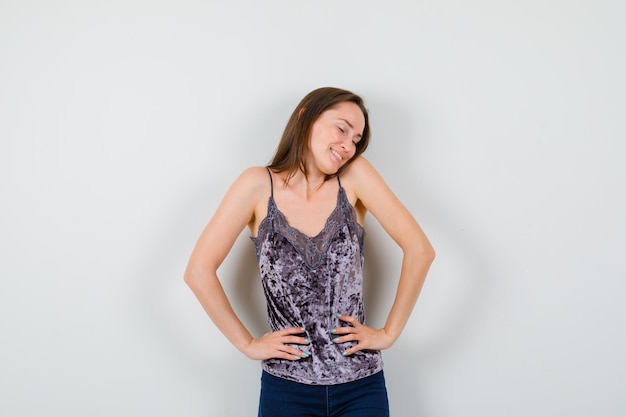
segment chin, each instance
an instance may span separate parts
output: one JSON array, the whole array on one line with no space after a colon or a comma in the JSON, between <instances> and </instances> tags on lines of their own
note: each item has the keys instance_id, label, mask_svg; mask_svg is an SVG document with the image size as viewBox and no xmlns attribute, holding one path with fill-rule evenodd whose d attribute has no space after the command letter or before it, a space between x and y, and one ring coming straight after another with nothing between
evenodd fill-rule
<instances>
[{"instance_id":1,"label":"chin","mask_svg":"<svg viewBox=\"0 0 626 417\"><path fill-rule=\"evenodd\" d=\"M326 174L329 175L336 175L343 166L343 165L339 167L338 167L333 170L330 170L330 172Z\"/></svg>"}]
</instances>

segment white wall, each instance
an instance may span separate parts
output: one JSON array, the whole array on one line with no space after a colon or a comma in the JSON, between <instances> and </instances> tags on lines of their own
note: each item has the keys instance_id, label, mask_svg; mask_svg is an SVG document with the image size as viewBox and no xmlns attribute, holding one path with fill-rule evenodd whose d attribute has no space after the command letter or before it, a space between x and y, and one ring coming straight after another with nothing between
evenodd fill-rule
<instances>
[{"instance_id":1,"label":"white wall","mask_svg":"<svg viewBox=\"0 0 626 417\"><path fill-rule=\"evenodd\" d=\"M423 225L439 253L410 323L395 347L384 354L393 415L439 417L622 416L626 413L625 306L621 299L626 289L626 219L624 151L626 98L626 3L619 1L316 1L83 1L1 0L0 11L0 414L4 416L250 416L256 413L260 367L237 352L212 325L181 278L194 242L234 177L247 166L267 164L291 110L305 93L325 84L352 89L365 97L372 116L373 142L366 154ZM239 313L255 333L264 332L264 309L252 247L245 231L220 273ZM371 218L367 221L368 312L372 324L382 323L398 276L400 254Z\"/></svg>"}]
</instances>

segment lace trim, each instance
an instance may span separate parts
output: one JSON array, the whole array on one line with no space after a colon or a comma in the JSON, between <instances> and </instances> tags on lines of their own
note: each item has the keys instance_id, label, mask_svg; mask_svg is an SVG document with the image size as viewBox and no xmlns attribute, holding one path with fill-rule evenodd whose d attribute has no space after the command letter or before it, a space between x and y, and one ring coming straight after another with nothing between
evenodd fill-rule
<instances>
[{"instance_id":1,"label":"lace trim","mask_svg":"<svg viewBox=\"0 0 626 417\"><path fill-rule=\"evenodd\" d=\"M348 200L342 187L340 186L337 201L337 205L327 219L324 228L314 237L308 236L296 228L290 226L284 214L278 209L272 196L269 197L268 206L268 215L260 222L258 236L251 238L257 248L257 244L271 229L285 237L302 257L309 268L314 269L320 265L327 251L334 236L341 230L343 225L347 224L349 228L355 227L361 252L362 253L365 231L356 220L355 210Z\"/></svg>"}]
</instances>

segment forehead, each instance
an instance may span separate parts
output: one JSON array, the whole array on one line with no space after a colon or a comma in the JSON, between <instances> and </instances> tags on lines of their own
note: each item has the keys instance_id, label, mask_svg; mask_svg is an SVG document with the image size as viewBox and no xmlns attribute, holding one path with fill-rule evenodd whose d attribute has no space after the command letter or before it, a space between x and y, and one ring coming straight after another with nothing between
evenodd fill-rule
<instances>
[{"instance_id":1,"label":"forehead","mask_svg":"<svg viewBox=\"0 0 626 417\"><path fill-rule=\"evenodd\" d=\"M332 106L325 111L321 116L333 119L342 119L350 123L356 130L361 131L365 128L365 118L363 112L357 104L353 102L342 102Z\"/></svg>"}]
</instances>

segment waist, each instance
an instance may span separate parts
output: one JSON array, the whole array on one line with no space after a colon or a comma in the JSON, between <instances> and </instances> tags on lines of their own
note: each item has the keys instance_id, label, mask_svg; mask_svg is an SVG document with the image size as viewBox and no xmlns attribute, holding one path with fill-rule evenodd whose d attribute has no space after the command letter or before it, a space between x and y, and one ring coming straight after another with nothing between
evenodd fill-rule
<instances>
[{"instance_id":1,"label":"waist","mask_svg":"<svg viewBox=\"0 0 626 417\"><path fill-rule=\"evenodd\" d=\"M351 382L367 377L379 372L383 369L382 355L380 351L371 350L358 352L349 356L343 356L343 352L348 348L348 344L341 344L329 343L321 344L314 341L308 345L300 345L296 347L311 356L296 361L280 359L273 359L267 360L262 363L263 370L274 376L299 383L311 385L333 385Z\"/></svg>"}]
</instances>

